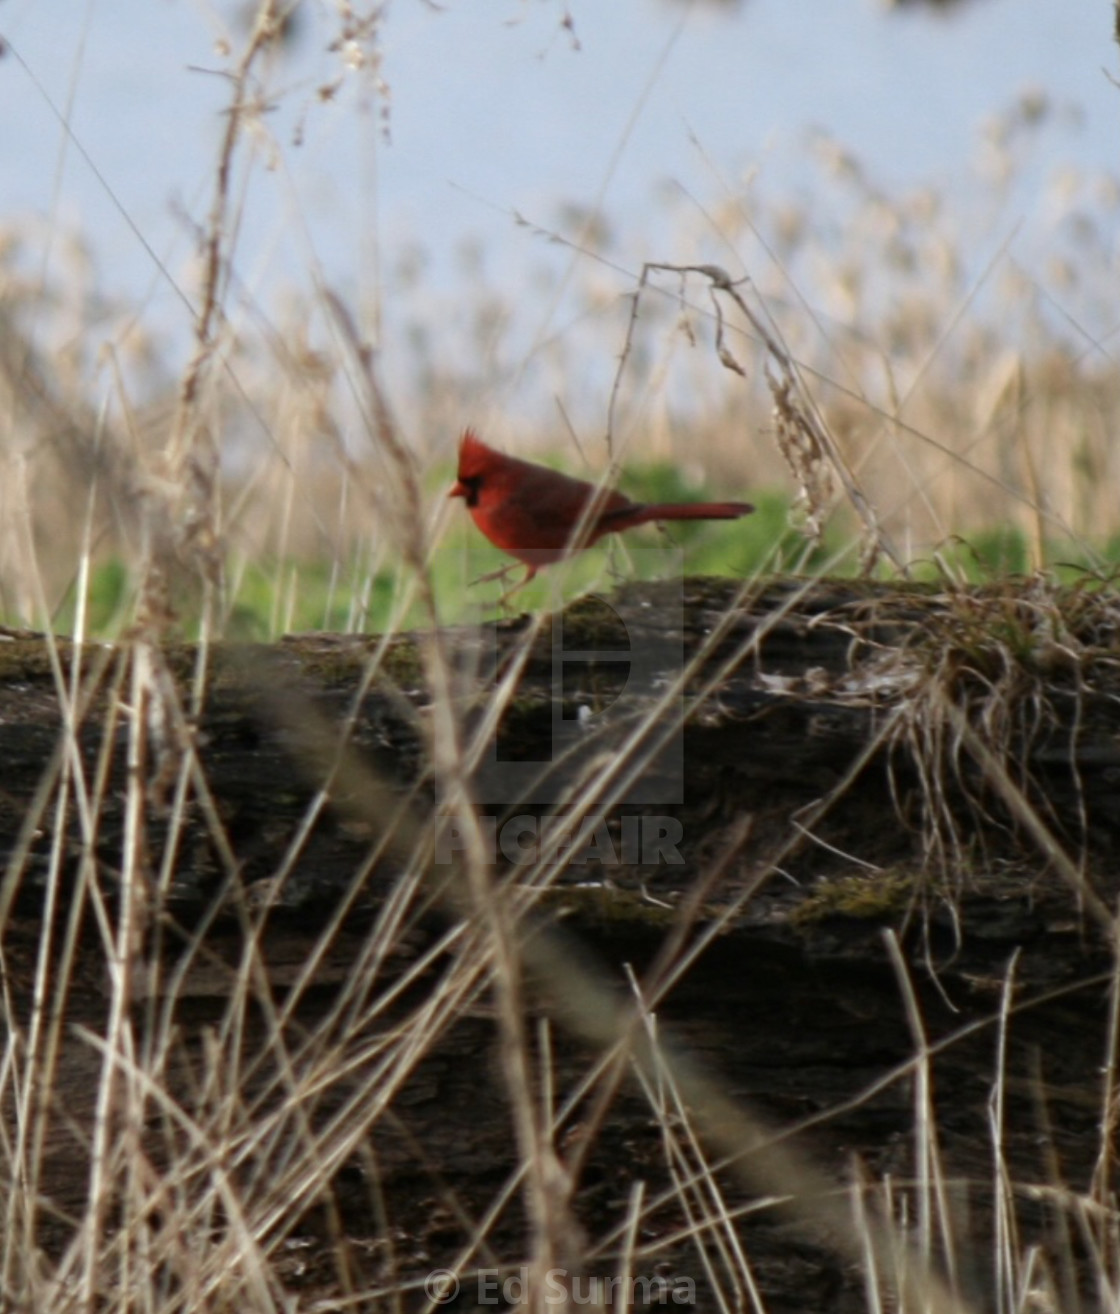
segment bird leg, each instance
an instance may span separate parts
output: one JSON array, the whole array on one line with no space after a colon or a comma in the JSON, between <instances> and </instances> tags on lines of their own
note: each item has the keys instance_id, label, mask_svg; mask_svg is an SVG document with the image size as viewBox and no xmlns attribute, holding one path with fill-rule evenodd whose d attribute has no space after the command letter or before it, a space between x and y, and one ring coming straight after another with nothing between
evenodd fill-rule
<instances>
[{"instance_id":1,"label":"bird leg","mask_svg":"<svg viewBox=\"0 0 1120 1314\"><path fill-rule=\"evenodd\" d=\"M504 609L509 598L519 591L533 579L537 572L537 567L526 564L526 575L498 598L498 606ZM518 563L512 562L496 570L488 572L472 581L468 587L497 580L505 580Z\"/></svg>"},{"instance_id":2,"label":"bird leg","mask_svg":"<svg viewBox=\"0 0 1120 1314\"><path fill-rule=\"evenodd\" d=\"M480 584L490 582L497 580L504 580L515 567L517 563L511 562L498 569L484 574L471 581L468 587L473 587Z\"/></svg>"},{"instance_id":3,"label":"bird leg","mask_svg":"<svg viewBox=\"0 0 1120 1314\"><path fill-rule=\"evenodd\" d=\"M510 597L531 582L535 576L538 568L535 566L527 564L526 575L502 595L499 600L499 606L505 607Z\"/></svg>"}]
</instances>

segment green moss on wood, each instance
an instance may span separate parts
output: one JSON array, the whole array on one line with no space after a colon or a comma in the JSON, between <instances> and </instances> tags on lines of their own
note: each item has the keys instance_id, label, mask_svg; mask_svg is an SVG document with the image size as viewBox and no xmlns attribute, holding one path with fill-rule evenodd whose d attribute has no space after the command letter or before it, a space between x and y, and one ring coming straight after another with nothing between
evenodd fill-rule
<instances>
[{"instance_id":1,"label":"green moss on wood","mask_svg":"<svg viewBox=\"0 0 1120 1314\"><path fill-rule=\"evenodd\" d=\"M796 926L807 926L833 918L890 921L906 911L912 899L915 886L914 873L889 870L822 880L790 915L790 923Z\"/></svg>"}]
</instances>

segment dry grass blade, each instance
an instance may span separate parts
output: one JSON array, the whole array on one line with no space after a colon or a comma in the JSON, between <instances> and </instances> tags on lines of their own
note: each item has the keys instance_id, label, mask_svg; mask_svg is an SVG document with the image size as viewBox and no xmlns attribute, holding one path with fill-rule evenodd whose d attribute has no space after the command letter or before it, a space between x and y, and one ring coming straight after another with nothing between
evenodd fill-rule
<instances>
[{"instance_id":1,"label":"dry grass blade","mask_svg":"<svg viewBox=\"0 0 1120 1314\"><path fill-rule=\"evenodd\" d=\"M1116 924L1114 915L1093 888L1086 874L1072 859L1012 777L1004 763L981 738L960 708L953 704L945 704L944 713L965 748L981 767L986 780L999 795L1016 820L1032 838L1041 852L1075 893L1080 904L1110 937Z\"/></svg>"},{"instance_id":2,"label":"dry grass blade","mask_svg":"<svg viewBox=\"0 0 1120 1314\"><path fill-rule=\"evenodd\" d=\"M864 570L870 572L880 556L885 556L902 575L906 573L906 563L879 521L879 517L848 464L804 382L796 361L780 340L776 327L765 322L748 304L740 289L745 280L734 280L721 268L711 265L686 266L650 262L642 267L639 292L653 271L698 274L709 281L716 326L715 348L720 362L732 372L745 377L745 369L735 360L726 344L724 319L720 295L729 297L763 345L778 375L766 374L773 400L778 445L798 482L809 511L809 523L818 535L827 515L828 486L824 471L831 470L866 528L866 542L863 554ZM621 359L625 363L630 337Z\"/></svg>"},{"instance_id":3,"label":"dry grass blade","mask_svg":"<svg viewBox=\"0 0 1120 1314\"><path fill-rule=\"evenodd\" d=\"M232 264L232 247L236 226L232 210L233 161L249 117L259 111L250 93L253 68L274 37L280 20L273 0L261 0L256 8L250 34L230 79L232 93L217 161L214 192L205 234L201 301L194 324L195 350L181 381L178 405L169 448L171 479L181 499L171 522L177 526L182 551L206 583L208 591L220 583L223 555L220 539L219 448L205 416L209 411L204 393L208 373L218 347L218 327Z\"/></svg>"},{"instance_id":4,"label":"dry grass blade","mask_svg":"<svg viewBox=\"0 0 1120 1314\"><path fill-rule=\"evenodd\" d=\"M789 1212L803 1221L822 1226L843 1254L858 1263L866 1241L855 1236L842 1189L818 1172L746 1110L725 1095L719 1082L659 1034L655 1043L645 1032L635 1031L633 1009L615 1002L613 988L568 951L560 933L539 927L523 941L510 938L535 988L546 1001L549 1012L571 1032L606 1053L621 1045L644 1080L655 1085L668 1079L692 1113L699 1138L752 1190L790 1197ZM341 757L336 735L291 693L285 693L275 710L298 740L307 770L315 772L329 766L346 797L359 801L354 810L374 823L389 802L388 789L347 753ZM902 1261L903 1243L887 1222L869 1223L872 1250L883 1282L901 1273L903 1305L926 1308L937 1314L959 1314L968 1308L930 1273L918 1255ZM465 872L446 889L457 908L476 916L476 902ZM406 850L417 842L422 824L419 819L396 831ZM526 1090L531 1112L536 1099Z\"/></svg>"},{"instance_id":5,"label":"dry grass blade","mask_svg":"<svg viewBox=\"0 0 1120 1314\"><path fill-rule=\"evenodd\" d=\"M190 317L180 339L97 281L95 235L7 222L0 234L0 597L5 617L45 628L38 788L0 798L12 825L0 895L0 991L6 1031L0 1062L0 1305L43 1312L405 1309L434 1298L418 1275L434 1255L514 1274L527 1258L538 1309L550 1270L616 1270L624 1297L645 1266L683 1261L719 1309L766 1314L772 1270L762 1230L799 1231L875 1314L965 1311L975 1271L1001 1314L1036 1308L1116 1308L1120 1277L1114 1140L1120 1113L1120 927L1094 860L1115 745L1118 613L1108 575L1067 593L1043 577L965 589L1002 552L952 537L987 530L1031 561L1100 565L1113 556L1120 377L1108 355L1114 251L1081 202L1053 206L1084 262L1065 298L1000 244L983 260L937 195L888 198L848 156L825 226L805 207L746 203L760 176L670 235L670 251L719 250L751 283L711 263L612 264L604 191L631 133L625 129L592 210L572 216L573 241L538 224L517 234L555 243L510 291L508 251L492 284L480 251L431 261L468 274L451 307L410 243L375 252L377 302L327 289L303 181L282 157L321 111L323 128L346 131L353 82L388 121L386 7L257 1L223 53L226 107L196 242L195 304L178 289L61 112L57 122ZM746 484L759 513L725 540L681 537L697 560L746 582L642 632L684 634L691 656L602 734L597 687L575 740L544 767L569 832L618 812L688 723L701 743L726 708L739 740L710 776L685 890L631 870L618 883L645 916L628 995L553 923L590 891L560 825L523 865L494 860L480 800L489 753L519 711L548 617L501 629L498 674L447 619L467 616L457 530L431 509L455 430L497 401L523 434L606 429L608 495L627 434L643 435L633 481L698 490ZM888 946L901 1039L842 1090L764 1086L773 1121L730 1096L768 1073L739 1045L724 1081L664 1021L744 925L767 923L793 957L849 871L910 901ZM971 941L966 898L992 889L990 853L1021 856L1028 895L1073 892L1067 921L1097 955L1067 990L1019 997L1028 951L985 981L956 971ZM1025 1083L1020 1043L1039 1004L1103 998L1098 1073L1061 1089L1040 1045ZM985 1027L995 1034L994 1072L972 1178L959 1174L942 1075ZM845 571L890 566L915 619L904 643L866 580L841 616L804 609L815 580L760 586L763 570ZM411 1113L445 1065L453 1092L486 1082L488 1136L468 1169ZM847 1113L879 1117L885 1092L899 1129L877 1178L859 1140L848 1178L819 1171L798 1146L841 1133ZM383 634L344 655L331 637L228 659L214 638L344 626ZM229 678L268 692L232 724L247 776L227 795L218 743ZM794 729L795 802L774 804L760 743L787 711ZM241 233L266 209L280 250L300 230L305 292ZM1095 1173L1069 1170L1061 1101L1076 1107ZM874 775L874 819L901 836L865 853L856 805ZM845 658L832 678L796 661L821 631ZM290 76L328 22L330 77ZM265 140L282 189L262 204L252 163ZM651 1133L649 1160L610 1158L635 1125ZM951 1009L972 989L966 1026L924 1007L938 987ZM989 1253L963 1234L992 1199ZM1100 316L1078 309L1075 281L1099 284ZM1023 1152L1025 1089L1041 1150ZM121 647L93 647L136 615ZM202 643L186 653L168 639L197 628ZM265 739L281 767L257 779ZM454 826L462 859L439 857ZM781 1028L791 993L768 1000ZM1059 776L1068 809L1045 790Z\"/></svg>"},{"instance_id":6,"label":"dry grass blade","mask_svg":"<svg viewBox=\"0 0 1120 1314\"><path fill-rule=\"evenodd\" d=\"M393 466L392 493L403 501L405 516L396 522L403 555L415 572L425 608L435 627L424 649L425 668L433 695L431 737L433 770L440 795L440 808L456 818L466 837L466 870L472 910L487 929L500 1028L502 1057L522 1160L527 1168L527 1207L533 1223L532 1307L544 1309L545 1274L575 1263L582 1251L582 1238L571 1211L569 1179L560 1164L551 1137L551 1128L534 1097L516 923L486 860L481 832L470 799L459 725L454 710L449 666L440 636L434 595L427 570L428 552L423 533L419 491L414 469L400 440L373 368L372 354L364 347L341 302L331 295L329 302L358 367L372 434ZM414 852L420 831L410 836Z\"/></svg>"}]
</instances>

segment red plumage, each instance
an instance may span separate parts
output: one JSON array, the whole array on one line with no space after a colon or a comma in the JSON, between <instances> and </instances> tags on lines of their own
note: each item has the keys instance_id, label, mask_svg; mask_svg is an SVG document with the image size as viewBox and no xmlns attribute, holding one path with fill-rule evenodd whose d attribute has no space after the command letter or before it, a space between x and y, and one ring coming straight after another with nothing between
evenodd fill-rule
<instances>
[{"instance_id":1,"label":"red plumage","mask_svg":"<svg viewBox=\"0 0 1120 1314\"><path fill-rule=\"evenodd\" d=\"M656 520L736 519L755 510L750 503L734 502L645 504L632 502L617 490L604 489L540 465L505 455L483 443L469 427L460 438L458 479L448 496L464 498L476 524L491 542L529 567L522 585L532 579L538 568L597 542L602 536Z\"/></svg>"}]
</instances>

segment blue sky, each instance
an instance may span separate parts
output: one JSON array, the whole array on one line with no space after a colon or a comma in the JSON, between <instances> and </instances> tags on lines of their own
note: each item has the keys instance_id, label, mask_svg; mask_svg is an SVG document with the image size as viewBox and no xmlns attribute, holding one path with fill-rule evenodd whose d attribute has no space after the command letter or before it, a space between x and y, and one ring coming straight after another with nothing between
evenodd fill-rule
<instances>
[{"instance_id":1,"label":"blue sky","mask_svg":"<svg viewBox=\"0 0 1120 1314\"><path fill-rule=\"evenodd\" d=\"M1000 221L1018 249L1030 252L1055 222L1049 180L1058 167L1115 175L1119 93L1105 76L1116 64L1111 0L970 0L947 17L886 9L874 0L749 0L730 14L658 0L568 0L577 44L559 22L566 8L550 0L496 0L431 7L418 0L395 0L366 50L366 71L342 75L348 53L323 50L325 6L316 6L295 51L271 65L264 86L269 99L244 197L237 275L263 300L285 288L307 289L315 271L346 290L370 289L403 251L423 252L427 294L460 295L453 259L467 241L478 242L490 277L518 291L542 243L513 222L514 212L546 227L558 225L561 205L605 208L626 279L647 259L676 257L656 199L669 188L703 206L750 179L766 195L812 188L806 141L814 128L826 128L887 190L923 183L970 198L981 125L1027 91L1042 92L1054 108L1051 125L1038 133L1013 195L1003 200ZM176 331L186 314L150 254L190 296L197 228L206 218L227 87L221 11L185 0L8 0L0 8L0 32L15 53L0 61L5 111L0 120L5 219L29 226L49 262L59 232L80 230L105 286ZM717 243L688 252L688 258L721 259ZM336 95L323 101L318 89L341 77ZM59 125L66 115L81 152Z\"/></svg>"}]
</instances>

